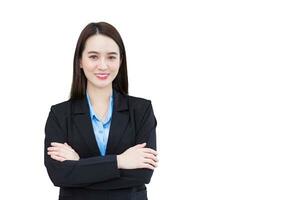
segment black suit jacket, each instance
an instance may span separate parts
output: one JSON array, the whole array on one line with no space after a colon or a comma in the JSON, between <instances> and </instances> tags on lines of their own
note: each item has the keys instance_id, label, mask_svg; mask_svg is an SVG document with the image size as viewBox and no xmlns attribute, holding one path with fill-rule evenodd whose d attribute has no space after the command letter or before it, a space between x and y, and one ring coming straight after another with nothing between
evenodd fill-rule
<instances>
[{"instance_id":1,"label":"black suit jacket","mask_svg":"<svg viewBox=\"0 0 300 200\"><path fill-rule=\"evenodd\" d=\"M112 118L107 146L106 155L102 157L98 148L93 130L92 123L90 119L89 106L86 98L78 100L70 100L51 106L45 127L44 162L49 176L54 185L60 187L60 199L116 199L128 200L131 199L147 199L147 194L145 184L149 183L154 170L146 169L131 169L133 170L118 169L117 164L116 155L120 154L134 145L146 142L148 147L156 150L156 128L157 122L153 112L151 101L145 99L121 94L113 88L114 104ZM80 156L80 161L71 161L69 160L61 162L53 159L47 154L47 147L49 147L51 142L68 143Z\"/></svg>"}]
</instances>

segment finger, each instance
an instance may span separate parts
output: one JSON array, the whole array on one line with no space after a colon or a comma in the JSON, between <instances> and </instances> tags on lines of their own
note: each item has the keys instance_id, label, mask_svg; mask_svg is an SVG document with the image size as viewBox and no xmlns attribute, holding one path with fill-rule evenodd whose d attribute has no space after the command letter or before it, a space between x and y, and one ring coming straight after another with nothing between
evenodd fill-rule
<instances>
[{"instance_id":1,"label":"finger","mask_svg":"<svg viewBox=\"0 0 300 200\"><path fill-rule=\"evenodd\" d=\"M53 146L60 147L67 147L72 149L71 145L70 147L65 141L65 143L51 142L52 147Z\"/></svg>"},{"instance_id":2,"label":"finger","mask_svg":"<svg viewBox=\"0 0 300 200\"><path fill-rule=\"evenodd\" d=\"M158 152L150 148L143 148L143 152L148 153L155 154L153 155L158 155Z\"/></svg>"},{"instance_id":3,"label":"finger","mask_svg":"<svg viewBox=\"0 0 300 200\"><path fill-rule=\"evenodd\" d=\"M59 151L50 151L46 153L49 155L53 155L63 157L63 153L62 155Z\"/></svg>"},{"instance_id":4,"label":"finger","mask_svg":"<svg viewBox=\"0 0 300 200\"><path fill-rule=\"evenodd\" d=\"M73 148L65 142L64 144L66 148L67 146L67 150L68 149L72 151L75 152Z\"/></svg>"},{"instance_id":5,"label":"finger","mask_svg":"<svg viewBox=\"0 0 300 200\"><path fill-rule=\"evenodd\" d=\"M67 147L61 146L54 146L56 147L52 146L47 148L49 150L57 150L66 148Z\"/></svg>"},{"instance_id":6,"label":"finger","mask_svg":"<svg viewBox=\"0 0 300 200\"><path fill-rule=\"evenodd\" d=\"M51 155L58 156L59 156L58 153L59 152L55 152L53 151L51 152L47 152L47 154L51 156Z\"/></svg>"},{"instance_id":7,"label":"finger","mask_svg":"<svg viewBox=\"0 0 300 200\"><path fill-rule=\"evenodd\" d=\"M142 148L146 146L146 143L141 143L143 144L138 144L134 146L137 148Z\"/></svg>"},{"instance_id":8,"label":"finger","mask_svg":"<svg viewBox=\"0 0 300 200\"><path fill-rule=\"evenodd\" d=\"M76 152L74 150L67 146L63 144L61 146L60 143L57 147L57 145L52 147L48 147L47 150L52 151L60 151L60 149L64 149L69 151Z\"/></svg>"},{"instance_id":9,"label":"finger","mask_svg":"<svg viewBox=\"0 0 300 200\"><path fill-rule=\"evenodd\" d=\"M58 161L62 162L66 160L65 159L61 157L55 155L51 155L51 158Z\"/></svg>"},{"instance_id":10,"label":"finger","mask_svg":"<svg viewBox=\"0 0 300 200\"><path fill-rule=\"evenodd\" d=\"M152 165L145 163L143 165L142 163L142 168L147 168L153 170L155 169Z\"/></svg>"},{"instance_id":11,"label":"finger","mask_svg":"<svg viewBox=\"0 0 300 200\"><path fill-rule=\"evenodd\" d=\"M48 147L47 150L50 151L55 151L56 149L56 147Z\"/></svg>"},{"instance_id":12,"label":"finger","mask_svg":"<svg viewBox=\"0 0 300 200\"><path fill-rule=\"evenodd\" d=\"M56 147L49 147L46 149L50 152L57 151L57 152L62 150L60 149L62 148Z\"/></svg>"},{"instance_id":13,"label":"finger","mask_svg":"<svg viewBox=\"0 0 300 200\"><path fill-rule=\"evenodd\" d=\"M48 152L49 156L51 154L61 157L62 157L66 159L67 159L70 151L62 148L60 148L60 149L52 151L50 151Z\"/></svg>"},{"instance_id":14,"label":"finger","mask_svg":"<svg viewBox=\"0 0 300 200\"><path fill-rule=\"evenodd\" d=\"M55 152L54 151L50 152L47 152L47 154L51 156L52 155L56 155L57 157L58 153L59 152Z\"/></svg>"},{"instance_id":15,"label":"finger","mask_svg":"<svg viewBox=\"0 0 300 200\"><path fill-rule=\"evenodd\" d=\"M71 151L75 151L68 145L65 145L68 143L61 143L55 142L51 142L51 145L55 147L60 147L71 150Z\"/></svg>"},{"instance_id":16,"label":"finger","mask_svg":"<svg viewBox=\"0 0 300 200\"><path fill-rule=\"evenodd\" d=\"M50 151L60 151L65 148L62 147L48 147L47 150Z\"/></svg>"},{"instance_id":17,"label":"finger","mask_svg":"<svg viewBox=\"0 0 300 200\"><path fill-rule=\"evenodd\" d=\"M67 145L69 144L65 142L64 145L72 149L73 148L69 145Z\"/></svg>"},{"instance_id":18,"label":"finger","mask_svg":"<svg viewBox=\"0 0 300 200\"><path fill-rule=\"evenodd\" d=\"M48 152L59 152L66 151L61 147L49 147L47 148Z\"/></svg>"},{"instance_id":19,"label":"finger","mask_svg":"<svg viewBox=\"0 0 300 200\"><path fill-rule=\"evenodd\" d=\"M154 160L146 158L144 162L150 164L155 167L157 167L157 164Z\"/></svg>"},{"instance_id":20,"label":"finger","mask_svg":"<svg viewBox=\"0 0 300 200\"><path fill-rule=\"evenodd\" d=\"M51 142L51 146L59 147L66 146L62 143L54 142Z\"/></svg>"},{"instance_id":21,"label":"finger","mask_svg":"<svg viewBox=\"0 0 300 200\"><path fill-rule=\"evenodd\" d=\"M145 156L145 158L148 158L154 160L156 162L158 162L159 161L157 157L154 155L150 153L146 153Z\"/></svg>"}]
</instances>

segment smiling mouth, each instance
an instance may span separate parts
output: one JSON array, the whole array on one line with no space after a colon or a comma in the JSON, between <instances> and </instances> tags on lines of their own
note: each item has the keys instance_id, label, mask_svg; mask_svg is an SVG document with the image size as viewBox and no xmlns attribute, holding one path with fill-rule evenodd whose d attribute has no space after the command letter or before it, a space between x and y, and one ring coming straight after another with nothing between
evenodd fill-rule
<instances>
[{"instance_id":1,"label":"smiling mouth","mask_svg":"<svg viewBox=\"0 0 300 200\"><path fill-rule=\"evenodd\" d=\"M109 73L98 73L100 74L95 74L98 79L103 80L107 79L109 75Z\"/></svg>"}]
</instances>

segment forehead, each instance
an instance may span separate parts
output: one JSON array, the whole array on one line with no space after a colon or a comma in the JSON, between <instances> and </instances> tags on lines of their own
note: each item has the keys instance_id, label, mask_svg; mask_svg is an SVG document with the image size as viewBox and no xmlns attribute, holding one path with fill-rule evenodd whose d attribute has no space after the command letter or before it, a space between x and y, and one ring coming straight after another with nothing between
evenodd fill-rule
<instances>
[{"instance_id":1,"label":"forehead","mask_svg":"<svg viewBox=\"0 0 300 200\"><path fill-rule=\"evenodd\" d=\"M83 50L87 52L90 51L96 51L101 53L110 52L115 52L119 53L119 48L117 44L114 40L107 36L99 34L95 35L94 35L87 39L87 40L85 44L85 50Z\"/></svg>"}]
</instances>

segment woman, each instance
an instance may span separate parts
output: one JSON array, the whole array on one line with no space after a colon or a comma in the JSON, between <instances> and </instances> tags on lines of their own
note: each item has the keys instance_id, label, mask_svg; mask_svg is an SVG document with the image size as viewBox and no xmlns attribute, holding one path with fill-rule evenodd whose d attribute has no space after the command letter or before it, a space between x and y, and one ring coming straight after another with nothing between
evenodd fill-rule
<instances>
[{"instance_id":1,"label":"woman","mask_svg":"<svg viewBox=\"0 0 300 200\"><path fill-rule=\"evenodd\" d=\"M117 30L110 24L103 22L88 24L80 34L75 51L73 67L73 81L69 100L52 106L45 127L45 158L44 162L49 176L54 185L60 187L59 199L70 199L75 200L84 199L137 200L147 199L147 193L145 185L149 183L158 161L156 149L156 128L157 122L153 112L151 101L141 98L128 96L127 66L125 49L121 38Z\"/></svg>"}]
</instances>

